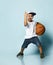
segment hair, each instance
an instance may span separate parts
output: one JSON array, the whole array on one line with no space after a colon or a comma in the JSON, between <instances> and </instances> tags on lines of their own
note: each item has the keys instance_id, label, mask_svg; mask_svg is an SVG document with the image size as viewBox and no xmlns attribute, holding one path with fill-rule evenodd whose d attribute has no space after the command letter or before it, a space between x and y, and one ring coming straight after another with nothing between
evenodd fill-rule
<instances>
[{"instance_id":1,"label":"hair","mask_svg":"<svg viewBox=\"0 0 53 65\"><path fill-rule=\"evenodd\" d=\"M35 16L37 14L33 12L28 13L33 15L31 16Z\"/></svg>"}]
</instances>

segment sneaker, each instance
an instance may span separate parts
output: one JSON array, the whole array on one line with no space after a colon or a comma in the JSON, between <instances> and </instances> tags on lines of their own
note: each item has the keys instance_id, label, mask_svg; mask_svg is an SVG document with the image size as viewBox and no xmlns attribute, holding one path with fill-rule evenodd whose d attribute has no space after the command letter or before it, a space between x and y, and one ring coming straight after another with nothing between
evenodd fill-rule
<instances>
[{"instance_id":1,"label":"sneaker","mask_svg":"<svg viewBox=\"0 0 53 65\"><path fill-rule=\"evenodd\" d=\"M19 56L23 56L23 53L19 52L17 55L17 58Z\"/></svg>"},{"instance_id":2,"label":"sneaker","mask_svg":"<svg viewBox=\"0 0 53 65\"><path fill-rule=\"evenodd\" d=\"M40 54L40 58L44 58L44 54L42 54L44 53Z\"/></svg>"}]
</instances>

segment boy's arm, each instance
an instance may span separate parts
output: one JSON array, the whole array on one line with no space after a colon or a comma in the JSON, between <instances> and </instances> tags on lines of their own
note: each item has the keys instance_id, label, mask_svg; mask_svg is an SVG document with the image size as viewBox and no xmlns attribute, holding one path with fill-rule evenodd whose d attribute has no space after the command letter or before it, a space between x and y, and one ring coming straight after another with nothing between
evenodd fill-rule
<instances>
[{"instance_id":1,"label":"boy's arm","mask_svg":"<svg viewBox=\"0 0 53 65\"><path fill-rule=\"evenodd\" d=\"M24 14L24 26L27 26L28 24L27 19L27 15L28 15L26 11Z\"/></svg>"}]
</instances>

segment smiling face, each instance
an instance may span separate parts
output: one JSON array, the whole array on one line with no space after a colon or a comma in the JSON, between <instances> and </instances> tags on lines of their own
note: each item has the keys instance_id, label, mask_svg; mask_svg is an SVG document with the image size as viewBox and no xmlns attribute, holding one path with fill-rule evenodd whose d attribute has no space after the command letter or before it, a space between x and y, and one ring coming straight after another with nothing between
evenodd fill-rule
<instances>
[{"instance_id":1,"label":"smiling face","mask_svg":"<svg viewBox=\"0 0 53 65\"><path fill-rule=\"evenodd\" d=\"M30 22L32 22L33 18L32 14L28 14L27 16L27 20Z\"/></svg>"}]
</instances>

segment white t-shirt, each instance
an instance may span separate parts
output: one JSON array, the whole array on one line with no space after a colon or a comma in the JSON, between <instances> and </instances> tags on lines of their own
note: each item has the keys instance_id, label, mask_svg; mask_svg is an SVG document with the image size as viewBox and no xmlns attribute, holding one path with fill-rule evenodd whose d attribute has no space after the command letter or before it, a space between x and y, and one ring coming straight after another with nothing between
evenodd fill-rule
<instances>
[{"instance_id":1,"label":"white t-shirt","mask_svg":"<svg viewBox=\"0 0 53 65\"><path fill-rule=\"evenodd\" d=\"M27 26L24 27L26 27L25 32L26 30L25 39L31 38L35 36L37 36L34 30L35 28L36 22L34 21L30 22L28 22Z\"/></svg>"}]
</instances>

